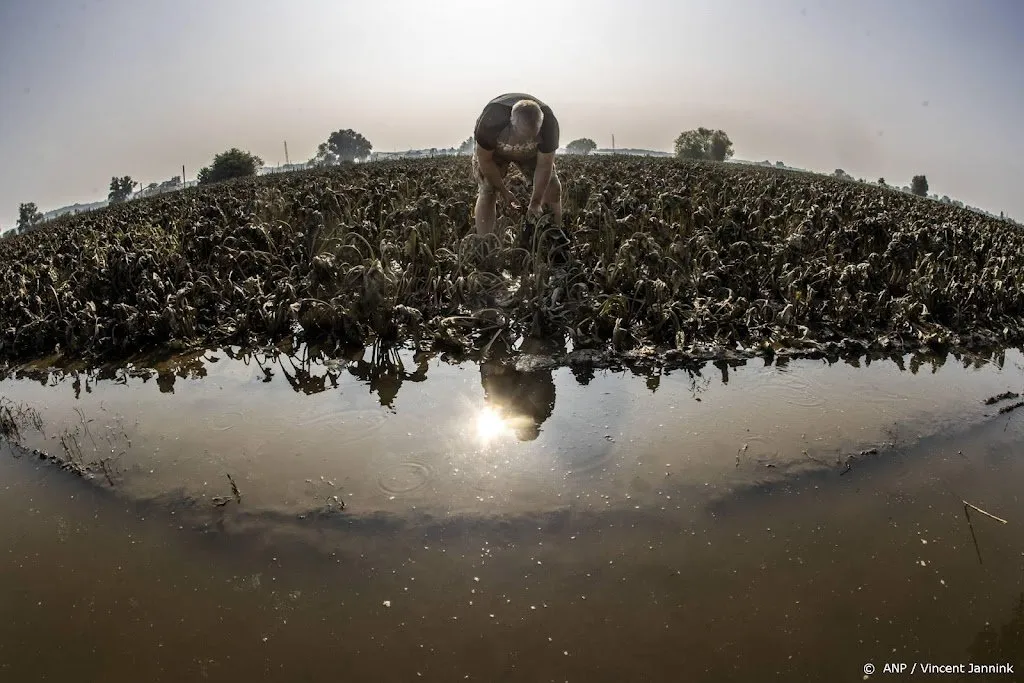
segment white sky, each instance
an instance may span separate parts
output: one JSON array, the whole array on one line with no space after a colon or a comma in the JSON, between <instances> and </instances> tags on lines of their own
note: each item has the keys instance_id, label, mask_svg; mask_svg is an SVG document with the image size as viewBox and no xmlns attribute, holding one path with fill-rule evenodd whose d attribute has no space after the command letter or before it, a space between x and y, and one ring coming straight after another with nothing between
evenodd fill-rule
<instances>
[{"instance_id":1,"label":"white sky","mask_svg":"<svg viewBox=\"0 0 1024 683\"><path fill-rule=\"evenodd\" d=\"M35 201L42 210L105 198L111 175L128 175L147 184L179 174L183 163L190 178L217 153L235 145L259 155L269 164L284 163L283 141L287 140L291 161L308 160L333 129L354 128L380 150L455 146L468 136L483 103L504 91L530 92L552 106L562 126L562 145L577 137L591 137L601 146L636 147L670 151L676 134L700 126L722 128L731 136L738 158L781 160L790 165L906 184L915 173L927 174L931 191L1024 220L1024 137L1018 123L1024 103L1024 4L1011 0L622 0L485 2L401 0L358 2L330 0L96 0L79 2L0 0L0 228L14 225L19 202Z\"/></svg>"}]
</instances>

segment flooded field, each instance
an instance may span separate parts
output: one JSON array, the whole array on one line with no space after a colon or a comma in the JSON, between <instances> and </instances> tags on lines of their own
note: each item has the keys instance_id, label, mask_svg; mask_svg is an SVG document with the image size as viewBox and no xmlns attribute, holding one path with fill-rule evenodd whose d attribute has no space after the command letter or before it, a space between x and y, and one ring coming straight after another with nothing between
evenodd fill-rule
<instances>
[{"instance_id":1,"label":"flooded field","mask_svg":"<svg viewBox=\"0 0 1024 683\"><path fill-rule=\"evenodd\" d=\"M539 355L514 366L451 361L442 356L369 349L327 362L303 348L284 354L225 348L114 369L22 370L0 381L0 396L17 423L0 454L0 680L153 681L205 680L493 681L862 680L870 662L882 678L884 664L1014 664L1015 674L968 677L972 680L1020 680L1024 657L1024 521L1019 498L1024 475L1024 410L1011 409L1024 387L1024 356L1015 350L983 359L914 356L832 363L820 360L722 362L644 375L579 367L550 368Z\"/></svg>"}]
</instances>

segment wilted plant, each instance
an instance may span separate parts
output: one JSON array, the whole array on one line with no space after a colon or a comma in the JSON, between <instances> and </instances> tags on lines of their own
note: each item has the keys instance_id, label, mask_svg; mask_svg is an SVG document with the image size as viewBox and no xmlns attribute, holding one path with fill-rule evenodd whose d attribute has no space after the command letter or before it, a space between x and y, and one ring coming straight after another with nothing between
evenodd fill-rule
<instances>
[{"instance_id":1,"label":"wilted plant","mask_svg":"<svg viewBox=\"0 0 1024 683\"><path fill-rule=\"evenodd\" d=\"M498 236L479 238L471 226L475 189L468 181L469 159L384 162L251 179L185 190L55 220L39 230L0 243L0 358L11 360L47 356L121 356L156 346L188 347L292 338L342 345L411 341L452 349L483 348L496 331L570 338L578 348L613 349L623 354L643 347L689 353L706 346L774 351L785 347L808 349L854 343L868 347L985 346L1022 341L1024 234L1014 226L948 205L809 174L671 160L624 158L567 158L559 162L565 185L564 233L543 222L525 236L518 215L500 218ZM512 190L525 192L524 178L511 178Z\"/></svg>"}]
</instances>

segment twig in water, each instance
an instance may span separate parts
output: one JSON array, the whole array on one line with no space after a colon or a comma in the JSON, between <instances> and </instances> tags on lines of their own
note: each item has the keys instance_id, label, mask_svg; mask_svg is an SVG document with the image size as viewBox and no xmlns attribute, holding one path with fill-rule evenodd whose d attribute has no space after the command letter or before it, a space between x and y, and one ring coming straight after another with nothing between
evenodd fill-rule
<instances>
[{"instance_id":1,"label":"twig in water","mask_svg":"<svg viewBox=\"0 0 1024 683\"><path fill-rule=\"evenodd\" d=\"M241 495L239 490L237 486L229 473L227 477L230 483L233 495L234 495L236 500L240 505L241 501Z\"/></svg>"},{"instance_id":2,"label":"twig in water","mask_svg":"<svg viewBox=\"0 0 1024 683\"><path fill-rule=\"evenodd\" d=\"M101 460L100 459L99 463L101 470L105 476L110 486L113 487L115 486L113 479L107 466L107 462L110 458L105 458Z\"/></svg>"},{"instance_id":3,"label":"twig in water","mask_svg":"<svg viewBox=\"0 0 1024 683\"><path fill-rule=\"evenodd\" d=\"M98 445L95 440L89 429L88 424L93 421L92 419L88 420L85 419L84 413L79 407L73 408L78 414L80 418L82 426L84 427L84 431L85 435L89 437L92 443L93 443L94 449L98 451Z\"/></svg>"},{"instance_id":4,"label":"twig in water","mask_svg":"<svg viewBox=\"0 0 1024 683\"><path fill-rule=\"evenodd\" d=\"M962 503L966 506L1003 524L1008 524L1008 521L992 514L974 505L962 500Z\"/></svg>"}]
</instances>

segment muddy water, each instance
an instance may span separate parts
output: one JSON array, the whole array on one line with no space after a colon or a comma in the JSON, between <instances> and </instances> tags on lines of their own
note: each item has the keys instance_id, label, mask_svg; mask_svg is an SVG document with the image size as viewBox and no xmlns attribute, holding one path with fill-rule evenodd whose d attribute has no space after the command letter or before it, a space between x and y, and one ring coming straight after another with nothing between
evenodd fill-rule
<instances>
[{"instance_id":1,"label":"muddy water","mask_svg":"<svg viewBox=\"0 0 1024 683\"><path fill-rule=\"evenodd\" d=\"M9 444L0 460L0 630L0 680L438 680L862 680L864 664L892 662L1019 663L1024 655L1021 507L1023 410L1002 414L984 398L1024 388L1024 359L1015 351L992 363L946 359L836 363L794 360L780 366L758 361L641 377L625 373L563 369L516 372L405 354L317 362L304 351L275 357L224 349L120 370L29 372L0 381L0 396L39 411L43 428L23 426L18 442L92 467L84 479ZM1006 524L974 511L967 520L963 499L1005 520Z\"/></svg>"}]
</instances>

